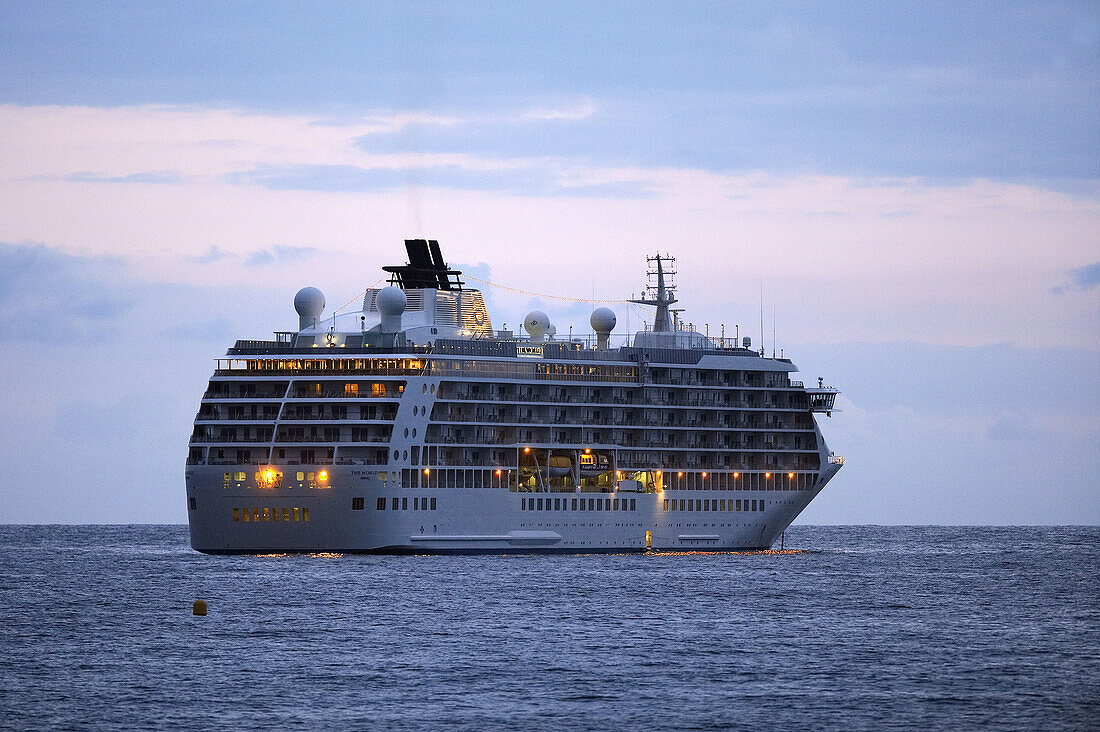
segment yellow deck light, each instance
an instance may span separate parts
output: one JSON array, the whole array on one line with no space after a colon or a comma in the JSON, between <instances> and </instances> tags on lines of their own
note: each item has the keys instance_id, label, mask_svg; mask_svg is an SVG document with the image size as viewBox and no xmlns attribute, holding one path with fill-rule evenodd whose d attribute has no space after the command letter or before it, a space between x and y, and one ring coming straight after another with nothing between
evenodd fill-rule
<instances>
[{"instance_id":1,"label":"yellow deck light","mask_svg":"<svg viewBox=\"0 0 1100 732\"><path fill-rule=\"evenodd\" d=\"M702 471L702 478L704 479L707 477L708 473L704 471L703 473Z\"/></svg>"},{"instance_id":2,"label":"yellow deck light","mask_svg":"<svg viewBox=\"0 0 1100 732\"><path fill-rule=\"evenodd\" d=\"M318 474L318 480L325 483L328 479L328 475L326 470L321 470Z\"/></svg>"},{"instance_id":3,"label":"yellow deck light","mask_svg":"<svg viewBox=\"0 0 1100 732\"><path fill-rule=\"evenodd\" d=\"M422 472L426 475L430 475L430 470L429 468L425 468Z\"/></svg>"},{"instance_id":4,"label":"yellow deck light","mask_svg":"<svg viewBox=\"0 0 1100 732\"><path fill-rule=\"evenodd\" d=\"M794 473L793 472L789 472L788 474L788 478L791 479L795 478L794 477Z\"/></svg>"},{"instance_id":5,"label":"yellow deck light","mask_svg":"<svg viewBox=\"0 0 1100 732\"><path fill-rule=\"evenodd\" d=\"M739 472L735 472L733 475L734 479L738 479L740 476Z\"/></svg>"},{"instance_id":6,"label":"yellow deck light","mask_svg":"<svg viewBox=\"0 0 1100 732\"><path fill-rule=\"evenodd\" d=\"M530 451L530 447L525 447L524 450L525 453L529 453Z\"/></svg>"},{"instance_id":7,"label":"yellow deck light","mask_svg":"<svg viewBox=\"0 0 1100 732\"><path fill-rule=\"evenodd\" d=\"M770 479L771 478L771 474L770 472L766 472L765 475L766 479Z\"/></svg>"},{"instance_id":8,"label":"yellow deck light","mask_svg":"<svg viewBox=\"0 0 1100 732\"><path fill-rule=\"evenodd\" d=\"M683 472L681 471L677 473L677 477L683 477Z\"/></svg>"}]
</instances>

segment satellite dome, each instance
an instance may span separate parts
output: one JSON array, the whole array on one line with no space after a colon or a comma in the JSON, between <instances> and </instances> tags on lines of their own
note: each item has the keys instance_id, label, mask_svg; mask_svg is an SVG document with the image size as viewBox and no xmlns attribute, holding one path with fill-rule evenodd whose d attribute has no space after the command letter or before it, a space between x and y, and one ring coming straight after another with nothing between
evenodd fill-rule
<instances>
[{"instance_id":1,"label":"satellite dome","mask_svg":"<svg viewBox=\"0 0 1100 732\"><path fill-rule=\"evenodd\" d=\"M377 292L376 301L376 306L379 313L383 316L399 315L403 313L407 305L407 297L403 290L395 286L389 286Z\"/></svg>"},{"instance_id":2,"label":"satellite dome","mask_svg":"<svg viewBox=\"0 0 1100 732\"><path fill-rule=\"evenodd\" d=\"M597 333L610 333L615 327L617 323L617 318L614 312L610 309L606 307L601 307L592 312L590 319L590 323L593 329Z\"/></svg>"},{"instance_id":3,"label":"satellite dome","mask_svg":"<svg viewBox=\"0 0 1100 732\"><path fill-rule=\"evenodd\" d=\"M544 312L535 310L527 314L524 319L524 328L530 336L533 341L542 341L550 327L550 322L549 318Z\"/></svg>"},{"instance_id":4,"label":"satellite dome","mask_svg":"<svg viewBox=\"0 0 1100 732\"><path fill-rule=\"evenodd\" d=\"M294 298L294 306L299 318L299 331L304 330L317 325L321 314L325 307L325 298L322 292L314 287L305 287L298 291Z\"/></svg>"},{"instance_id":5,"label":"satellite dome","mask_svg":"<svg viewBox=\"0 0 1100 732\"><path fill-rule=\"evenodd\" d=\"M590 319L590 323L594 331L597 335L597 340L596 349L603 351L608 349L610 334L617 322L617 318L614 312L606 307L601 307L592 312Z\"/></svg>"},{"instance_id":6,"label":"satellite dome","mask_svg":"<svg viewBox=\"0 0 1100 732\"><path fill-rule=\"evenodd\" d=\"M324 295L318 288L312 287L304 287L294 296L294 306L297 313L303 317L318 317L323 311L326 303Z\"/></svg>"}]
</instances>

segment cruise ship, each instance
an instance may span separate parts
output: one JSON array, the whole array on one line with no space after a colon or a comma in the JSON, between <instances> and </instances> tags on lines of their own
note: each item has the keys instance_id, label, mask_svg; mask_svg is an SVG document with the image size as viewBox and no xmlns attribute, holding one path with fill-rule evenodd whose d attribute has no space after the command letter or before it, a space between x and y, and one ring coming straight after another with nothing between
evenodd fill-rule
<instances>
[{"instance_id":1,"label":"cruise ship","mask_svg":"<svg viewBox=\"0 0 1100 732\"><path fill-rule=\"evenodd\" d=\"M792 379L794 363L752 348L750 339L709 338L678 319L673 258L649 256L644 296L627 302L652 309L654 321L635 334L615 335L616 312L604 306L591 312L591 336L561 338L545 313L535 310L524 317L522 334L493 328L483 295L444 262L437 240L406 239L407 264L384 267L389 285L367 289L360 309L326 315L324 294L310 286L296 293L297 330L274 332L274 340L239 340L218 360L197 414L188 450L185 480L191 546L204 553L514 553L762 550L770 547L844 464L825 444L815 415L832 413L837 390Z\"/></svg>"}]
</instances>

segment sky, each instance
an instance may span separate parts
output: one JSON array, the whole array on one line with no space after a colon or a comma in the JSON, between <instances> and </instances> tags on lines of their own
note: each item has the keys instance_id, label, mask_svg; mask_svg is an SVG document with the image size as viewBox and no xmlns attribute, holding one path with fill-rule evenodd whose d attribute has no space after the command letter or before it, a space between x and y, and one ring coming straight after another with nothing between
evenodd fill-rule
<instances>
[{"instance_id":1,"label":"sky","mask_svg":"<svg viewBox=\"0 0 1100 732\"><path fill-rule=\"evenodd\" d=\"M820 376L843 392L823 434L847 465L798 520L834 524L1096 524L1100 513L1100 6L1087 2L705 3L0 3L0 375L7 385L0 406L0 523L186 522L182 469L192 422L215 358L235 341L294 327L293 294L307 284L324 290L332 313L380 279L380 266L404 262L404 237L439 238L446 258L470 274L511 289L485 288L495 326L516 326L532 307L547 311L560 332L585 332L591 307L511 290L583 299L625 300L645 285L645 254L673 253L684 318L712 334L740 332L796 361L807 383ZM641 328L642 313L618 303L619 333Z\"/></svg>"}]
</instances>

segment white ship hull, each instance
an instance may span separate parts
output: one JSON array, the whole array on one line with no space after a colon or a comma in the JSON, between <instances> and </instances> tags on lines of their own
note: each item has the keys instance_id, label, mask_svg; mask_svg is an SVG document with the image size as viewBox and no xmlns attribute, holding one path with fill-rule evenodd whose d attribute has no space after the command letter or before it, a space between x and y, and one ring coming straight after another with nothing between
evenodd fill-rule
<instances>
[{"instance_id":1,"label":"white ship hull","mask_svg":"<svg viewBox=\"0 0 1100 732\"><path fill-rule=\"evenodd\" d=\"M196 498L190 524L192 548L210 554L314 552L448 554L641 552L646 551L715 551L768 549L836 472L837 465L822 473L815 488L807 491L663 491L659 493L604 493L514 492L495 489L401 489L378 479L379 469L353 467L330 469L332 488L222 488L223 466L188 468L189 496ZM691 501L692 510L665 510L666 501ZM755 505L763 510L735 510Z\"/></svg>"}]
</instances>

